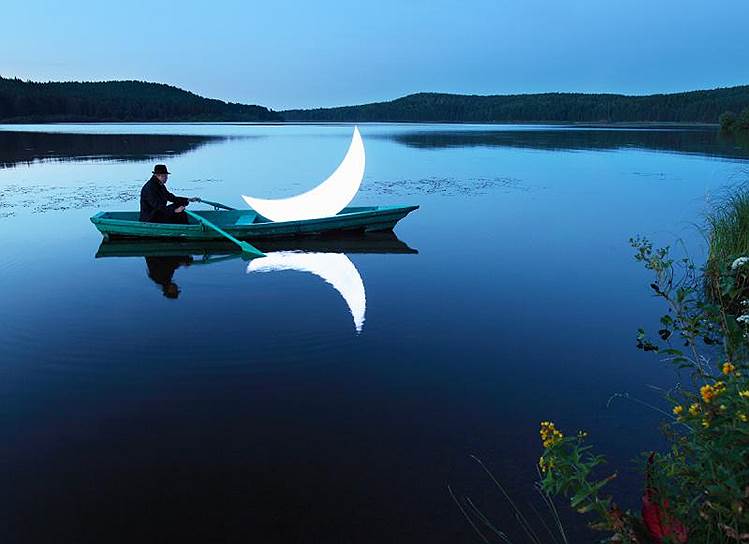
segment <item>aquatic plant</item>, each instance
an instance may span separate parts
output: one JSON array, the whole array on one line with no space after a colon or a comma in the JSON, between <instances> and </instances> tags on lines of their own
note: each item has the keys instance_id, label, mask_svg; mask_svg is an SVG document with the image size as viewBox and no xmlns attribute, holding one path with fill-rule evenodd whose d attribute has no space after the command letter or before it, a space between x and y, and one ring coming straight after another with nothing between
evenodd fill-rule
<instances>
[{"instance_id":1,"label":"aquatic plant","mask_svg":"<svg viewBox=\"0 0 749 544\"><path fill-rule=\"evenodd\" d=\"M608 533L608 542L637 544L652 543L728 543L749 542L749 349L749 301L745 296L749 272L749 258L745 255L735 256L734 248L739 247L736 236L711 253L714 291L706 298L702 275L689 259L673 259L669 247L655 248L646 238L631 239L636 259L655 274L652 291L667 304L667 312L662 318L657 340L651 339L642 328L637 332L637 344L640 349L659 354L665 362L690 371L692 382L686 386L676 385L665 397L671 405L671 417L663 427L671 447L666 451L645 453L645 480L640 512L622 511L604 491L605 486L616 477L616 472L600 474L606 458L594 453L583 431L568 437L550 421L541 422L540 434L544 451L538 465L543 472L542 489L551 494L569 496L571 506L580 512L593 514L597 519L591 525ZM749 196L740 196L732 206L747 206L749 218ZM749 220L744 227L733 225L729 228L749 228ZM725 235L719 231L711 241Z\"/></svg>"}]
</instances>

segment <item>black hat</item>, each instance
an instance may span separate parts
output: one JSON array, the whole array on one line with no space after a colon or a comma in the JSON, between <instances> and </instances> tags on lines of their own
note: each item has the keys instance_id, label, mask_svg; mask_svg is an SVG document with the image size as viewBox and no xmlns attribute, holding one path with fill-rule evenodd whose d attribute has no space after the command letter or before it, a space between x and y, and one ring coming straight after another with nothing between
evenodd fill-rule
<instances>
[{"instance_id":1,"label":"black hat","mask_svg":"<svg viewBox=\"0 0 749 544\"><path fill-rule=\"evenodd\" d=\"M180 292L180 290L177 284L170 282L169 284L163 287L163 294L166 298L173 299L178 299Z\"/></svg>"},{"instance_id":2,"label":"black hat","mask_svg":"<svg viewBox=\"0 0 749 544\"><path fill-rule=\"evenodd\" d=\"M162 164L156 164L153 171L153 174L157 175L162 174L170 174L167 169L166 165Z\"/></svg>"}]
</instances>

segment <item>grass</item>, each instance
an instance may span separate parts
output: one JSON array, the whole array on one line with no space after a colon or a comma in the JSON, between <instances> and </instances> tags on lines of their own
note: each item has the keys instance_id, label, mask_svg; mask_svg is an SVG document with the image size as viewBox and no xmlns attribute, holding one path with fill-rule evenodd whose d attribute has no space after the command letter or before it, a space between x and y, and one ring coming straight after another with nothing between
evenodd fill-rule
<instances>
[{"instance_id":1,"label":"grass","mask_svg":"<svg viewBox=\"0 0 749 544\"><path fill-rule=\"evenodd\" d=\"M529 506L535 515L535 519L529 520L489 468L485 465L483 461L474 455L470 455L471 459L480 466L511 508L515 520L522 530L529 544L570 544L554 503L549 494L542 490L539 483L534 486L548 511L546 517L531 504ZM503 531L494 524L474 502L469 496L457 497L449 484L447 488L452 499L480 540L485 544L496 542L504 544L514 544L513 540ZM550 523L544 518L549 518Z\"/></svg>"},{"instance_id":2,"label":"grass","mask_svg":"<svg viewBox=\"0 0 749 544\"><path fill-rule=\"evenodd\" d=\"M707 215L707 220L709 231L709 243L708 272L717 271L721 263L727 263L740 256L749 256L749 191L746 186L733 191Z\"/></svg>"}]
</instances>

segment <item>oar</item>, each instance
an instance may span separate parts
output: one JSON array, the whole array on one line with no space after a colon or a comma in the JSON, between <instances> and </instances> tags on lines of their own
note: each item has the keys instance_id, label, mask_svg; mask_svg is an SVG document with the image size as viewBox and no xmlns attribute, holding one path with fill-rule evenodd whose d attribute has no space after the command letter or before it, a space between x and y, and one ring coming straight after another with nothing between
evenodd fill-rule
<instances>
[{"instance_id":1,"label":"oar","mask_svg":"<svg viewBox=\"0 0 749 544\"><path fill-rule=\"evenodd\" d=\"M195 213L185 209L185 213L186 213L200 223L214 230L240 247L243 255L247 255L253 257L264 257L265 254L247 242L241 241L237 239L219 227L203 217Z\"/></svg>"},{"instance_id":2,"label":"oar","mask_svg":"<svg viewBox=\"0 0 749 544\"><path fill-rule=\"evenodd\" d=\"M217 209L222 209L232 211L236 209L219 203L206 200L204 200L199 198L195 201L200 202L212 206Z\"/></svg>"}]
</instances>

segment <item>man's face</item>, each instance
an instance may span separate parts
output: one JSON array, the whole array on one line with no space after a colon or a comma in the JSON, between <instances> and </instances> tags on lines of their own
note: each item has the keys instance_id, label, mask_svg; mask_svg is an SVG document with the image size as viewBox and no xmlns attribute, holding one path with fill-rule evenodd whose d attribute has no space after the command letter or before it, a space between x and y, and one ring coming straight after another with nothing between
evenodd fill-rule
<instances>
[{"instance_id":1,"label":"man's face","mask_svg":"<svg viewBox=\"0 0 749 544\"><path fill-rule=\"evenodd\" d=\"M156 176L160 181L160 182L165 184L167 182L168 178L168 174L157 174Z\"/></svg>"}]
</instances>

